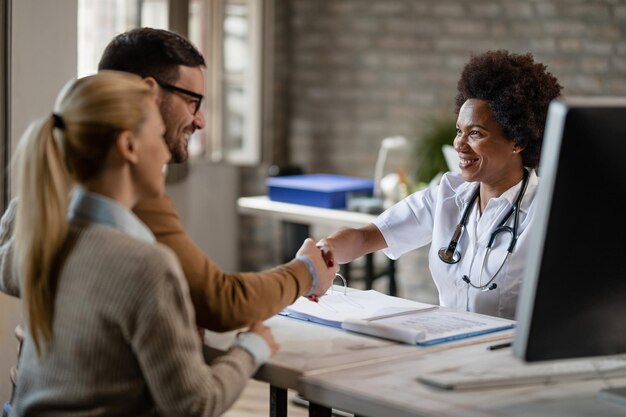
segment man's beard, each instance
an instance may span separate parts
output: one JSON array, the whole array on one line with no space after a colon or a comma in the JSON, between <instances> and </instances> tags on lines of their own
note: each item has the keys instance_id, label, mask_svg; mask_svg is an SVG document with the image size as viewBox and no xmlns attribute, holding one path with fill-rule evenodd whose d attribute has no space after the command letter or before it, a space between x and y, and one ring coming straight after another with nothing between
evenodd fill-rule
<instances>
[{"instance_id":1,"label":"man's beard","mask_svg":"<svg viewBox=\"0 0 626 417\"><path fill-rule=\"evenodd\" d=\"M165 142L170 152L171 156L169 163L180 163L185 162L188 158L188 153L187 149L188 145L184 145L184 139L176 136L177 132L170 130L167 126L171 125L170 121L172 112L170 108L168 100L162 100L160 107L160 111L164 122L166 126L164 137Z\"/></svg>"},{"instance_id":2,"label":"man's beard","mask_svg":"<svg viewBox=\"0 0 626 417\"><path fill-rule=\"evenodd\" d=\"M187 146L183 146L184 139L176 137L170 138L170 132L166 130L164 137L167 145L170 152L171 156L169 163L180 163L185 162L188 158Z\"/></svg>"}]
</instances>

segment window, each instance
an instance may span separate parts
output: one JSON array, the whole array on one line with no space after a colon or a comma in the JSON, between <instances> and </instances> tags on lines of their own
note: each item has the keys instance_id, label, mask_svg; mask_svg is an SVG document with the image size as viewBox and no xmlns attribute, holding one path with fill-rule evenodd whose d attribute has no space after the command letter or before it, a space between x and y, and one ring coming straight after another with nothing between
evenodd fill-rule
<instances>
[{"instance_id":1,"label":"window","mask_svg":"<svg viewBox=\"0 0 626 417\"><path fill-rule=\"evenodd\" d=\"M5 2L0 8L0 44L2 47L0 54L0 149L0 165L3 167L0 170L0 212L4 212L9 196L9 187L8 174L10 146L9 112L10 78L10 35L9 31L11 26L10 23L11 2Z\"/></svg>"},{"instance_id":2,"label":"window","mask_svg":"<svg viewBox=\"0 0 626 417\"><path fill-rule=\"evenodd\" d=\"M208 104L205 109L208 126L203 139L200 135L190 145L190 153L203 153L208 147L211 160L241 165L254 165L260 161L261 123L261 75L262 13L264 1L258 0L218 0L205 7L205 2L201 0L191 0L190 5L190 40L202 50L207 60L207 88Z\"/></svg>"},{"instance_id":3,"label":"window","mask_svg":"<svg viewBox=\"0 0 626 417\"><path fill-rule=\"evenodd\" d=\"M78 76L82 77L97 72L97 66L104 49L111 39L116 35L134 27L147 26L166 29L168 21L168 0L78 0Z\"/></svg>"},{"instance_id":4,"label":"window","mask_svg":"<svg viewBox=\"0 0 626 417\"><path fill-rule=\"evenodd\" d=\"M268 0L188 0L189 9L188 36L192 43L201 50L207 60L206 103L204 109L207 126L204 130L195 132L189 143L190 158L197 158L205 155L215 162L226 162L238 165L254 165L260 161L261 123L261 58L263 6ZM169 0L78 0L78 75L82 76L95 73L102 52L113 36L134 27L143 26L168 28Z\"/></svg>"}]
</instances>

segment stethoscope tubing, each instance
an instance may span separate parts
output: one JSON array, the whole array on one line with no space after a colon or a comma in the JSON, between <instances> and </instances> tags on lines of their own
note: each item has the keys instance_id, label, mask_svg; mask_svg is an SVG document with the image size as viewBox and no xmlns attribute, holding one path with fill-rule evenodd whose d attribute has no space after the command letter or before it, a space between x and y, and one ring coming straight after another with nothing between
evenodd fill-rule
<instances>
[{"instance_id":1,"label":"stethoscope tubing","mask_svg":"<svg viewBox=\"0 0 626 417\"><path fill-rule=\"evenodd\" d=\"M486 260L499 233L506 232L511 235L511 240L504 260L497 271L487 283L478 285L472 283L470 278L466 275L463 276L463 280L472 287L483 291L495 289L497 285L492 283L502 269L508 258L514 249L518 238L519 217L521 202L526 191L528 183L529 171L524 167L524 174L521 188L512 206L491 235L488 243L481 267L479 283L482 283L482 276ZM462 215L460 223L456 227L450 242L448 246L440 248L438 254L440 258L444 263L453 264L458 263L461 258L461 254L456 248L464 230L466 227L470 212L479 195L480 185L470 199ZM510 218L514 214L513 227L505 226L506 223Z\"/></svg>"}]
</instances>

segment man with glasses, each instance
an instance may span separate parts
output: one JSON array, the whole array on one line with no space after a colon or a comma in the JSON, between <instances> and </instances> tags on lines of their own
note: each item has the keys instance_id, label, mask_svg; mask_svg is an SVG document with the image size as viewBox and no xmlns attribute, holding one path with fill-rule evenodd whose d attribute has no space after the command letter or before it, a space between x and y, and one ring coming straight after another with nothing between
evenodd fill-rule
<instances>
[{"instance_id":1,"label":"man with glasses","mask_svg":"<svg viewBox=\"0 0 626 417\"><path fill-rule=\"evenodd\" d=\"M158 240L173 249L179 258L189 285L192 299L195 307L197 324L201 327L217 331L225 331L240 328L252 322L266 319L274 315L301 296L323 295L331 285L338 267L334 265L327 266L320 251L311 239L307 239L293 261L264 272L228 274L223 271L194 244L184 230L172 201L167 197L141 202L133 210L152 231ZM107 46L99 64L99 70L117 70L135 73L143 77L148 84L159 86L161 93L160 109L166 128L164 138L172 155L171 163L179 163L187 160L189 139L195 130L204 128L206 123L201 107L204 94L204 79L205 61L199 51L187 40L173 32L148 28L138 28L118 35Z\"/></svg>"}]
</instances>

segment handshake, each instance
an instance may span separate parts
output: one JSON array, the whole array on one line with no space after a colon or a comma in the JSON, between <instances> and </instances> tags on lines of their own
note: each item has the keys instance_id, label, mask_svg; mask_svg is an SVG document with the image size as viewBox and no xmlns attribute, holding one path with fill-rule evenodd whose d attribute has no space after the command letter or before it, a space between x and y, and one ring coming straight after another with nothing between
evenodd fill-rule
<instances>
[{"instance_id":1,"label":"handshake","mask_svg":"<svg viewBox=\"0 0 626 417\"><path fill-rule=\"evenodd\" d=\"M331 286L339 270L339 265L333 257L333 253L325 239L321 240L317 244L310 238L306 239L296 255L296 259L306 257L310 262L307 266L316 277L313 281L314 288L307 293L307 297L312 301L317 302L319 298L324 295Z\"/></svg>"}]
</instances>

